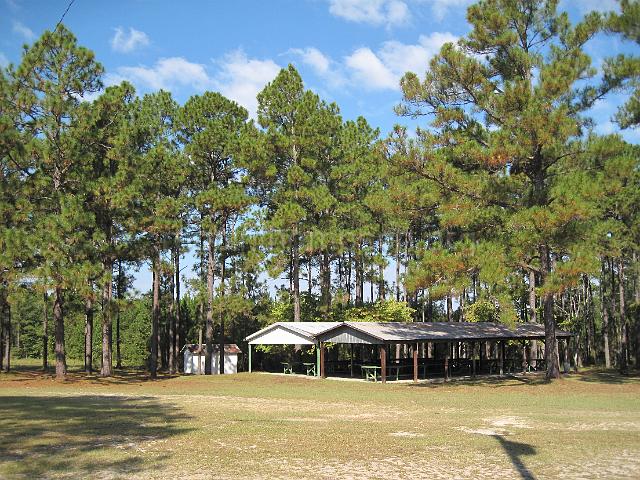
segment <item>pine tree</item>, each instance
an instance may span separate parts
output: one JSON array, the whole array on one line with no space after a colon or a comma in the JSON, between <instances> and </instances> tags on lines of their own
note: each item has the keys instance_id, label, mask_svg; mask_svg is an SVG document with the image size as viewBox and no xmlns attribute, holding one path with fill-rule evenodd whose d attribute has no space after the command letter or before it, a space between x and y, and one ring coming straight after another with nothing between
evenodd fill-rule
<instances>
[{"instance_id":1,"label":"pine tree","mask_svg":"<svg viewBox=\"0 0 640 480\"><path fill-rule=\"evenodd\" d=\"M591 13L575 26L570 25L566 13L556 13L557 1L505 0L486 0L471 6L466 14L473 30L456 45L449 43L432 60L422 82L414 73L406 73L401 82L405 101L398 111L406 115L434 115L433 132L423 131L424 154L416 159L416 170L446 192L441 210L461 201L467 210L483 217L485 225L493 225L493 234L485 230L488 247L484 253L539 275L545 330L545 355L548 379L559 377L558 353L555 334L554 299L558 284L553 277L554 265L566 258L564 252L577 248L580 221L591 214L578 197L585 193L580 188L574 197L571 187L580 187L580 172L566 170L566 159L579 155L580 149L576 141L587 122L582 114L611 87L593 82L585 87L577 84L596 75L583 45L601 29L600 16ZM508 274L502 282L508 284Z\"/></svg>"},{"instance_id":2,"label":"pine tree","mask_svg":"<svg viewBox=\"0 0 640 480\"><path fill-rule=\"evenodd\" d=\"M242 164L239 158L241 150L242 138L249 126L246 124L248 115L246 110L218 93L207 92L201 96L194 96L189 99L181 110L179 120L180 139L184 146L184 154L189 160L189 184L194 204L198 213L194 218L199 219L199 230L203 236L202 240L207 246L206 269L206 283L207 299L205 336L207 347L205 365L205 374L211 374L214 328L215 273L219 270L219 295L225 296L226 274L226 248L227 232L230 220L245 210L252 202L243 185ZM220 365L222 374L224 363L224 313L220 311ZM219 259L216 250L218 238L222 239L219 248ZM204 264L200 268L204 272Z\"/></svg>"},{"instance_id":3,"label":"pine tree","mask_svg":"<svg viewBox=\"0 0 640 480\"><path fill-rule=\"evenodd\" d=\"M21 116L21 127L27 135L34 139L32 153L34 157L37 183L33 197L39 208L34 215L38 236L39 266L37 274L51 280L54 296L54 314L56 357L56 377L62 379L66 374L63 303L65 294L74 284L84 266L85 258L78 258L76 245L83 242L83 227L91 223L91 217L84 211L81 195L77 195L87 171L87 165L72 155L77 140L70 131L76 123L81 96L97 91L101 87L100 76L103 70L101 65L95 61L93 53L77 44L75 37L62 24L53 32L46 31L31 47L25 47L21 63L10 75L18 90L16 100Z\"/></svg>"}]
</instances>

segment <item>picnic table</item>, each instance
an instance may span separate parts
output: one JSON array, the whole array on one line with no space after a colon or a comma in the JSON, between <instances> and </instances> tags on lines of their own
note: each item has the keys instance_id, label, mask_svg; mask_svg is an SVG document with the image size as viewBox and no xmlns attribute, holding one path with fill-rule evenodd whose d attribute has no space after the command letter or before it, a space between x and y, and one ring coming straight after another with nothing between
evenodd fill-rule
<instances>
[{"instance_id":1,"label":"picnic table","mask_svg":"<svg viewBox=\"0 0 640 480\"><path fill-rule=\"evenodd\" d=\"M316 376L316 363L312 362L303 362L302 364L304 368L305 366L306 371L306 375L311 376Z\"/></svg>"},{"instance_id":2,"label":"picnic table","mask_svg":"<svg viewBox=\"0 0 640 480\"><path fill-rule=\"evenodd\" d=\"M302 370L306 371L306 375L312 376L316 376L316 364L311 362L280 362L283 366L283 374L293 374L296 366L300 366L304 367Z\"/></svg>"},{"instance_id":3,"label":"picnic table","mask_svg":"<svg viewBox=\"0 0 640 480\"><path fill-rule=\"evenodd\" d=\"M361 369L363 377L368 381L371 380L375 382L377 381L378 374L378 370L382 370L380 366L370 365L361 365Z\"/></svg>"},{"instance_id":4,"label":"picnic table","mask_svg":"<svg viewBox=\"0 0 640 480\"><path fill-rule=\"evenodd\" d=\"M376 382L378 378L382 374L378 372L381 371L381 367L374 365L361 365L361 369L363 377L368 381L370 380ZM399 373L403 365L387 365L386 369L389 374L393 371L395 371L395 379L399 381Z\"/></svg>"},{"instance_id":5,"label":"picnic table","mask_svg":"<svg viewBox=\"0 0 640 480\"><path fill-rule=\"evenodd\" d=\"M292 362L281 362L281 363L283 366L283 373L286 374L293 374L293 369L294 363Z\"/></svg>"}]
</instances>

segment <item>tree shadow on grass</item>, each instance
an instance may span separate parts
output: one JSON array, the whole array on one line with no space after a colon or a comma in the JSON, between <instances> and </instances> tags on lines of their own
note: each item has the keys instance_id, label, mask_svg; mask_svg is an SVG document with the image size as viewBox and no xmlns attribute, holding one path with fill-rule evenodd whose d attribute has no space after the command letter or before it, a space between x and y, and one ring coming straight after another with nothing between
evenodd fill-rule
<instances>
[{"instance_id":1,"label":"tree shadow on grass","mask_svg":"<svg viewBox=\"0 0 640 480\"><path fill-rule=\"evenodd\" d=\"M528 444L511 441L501 435L492 435L500 444L509 457L510 460L522 479L527 480L535 480L535 477L531 471L525 465L521 457L525 456L536 455L536 449L532 446Z\"/></svg>"},{"instance_id":2,"label":"tree shadow on grass","mask_svg":"<svg viewBox=\"0 0 640 480\"><path fill-rule=\"evenodd\" d=\"M492 388L523 386L535 386L549 383L543 376L539 375L521 376L516 376L507 374L503 376L478 376L475 378L455 378L446 382L442 379L431 380L427 382L409 383L407 386L421 388L439 388L445 386L449 388L466 388L472 386L484 386Z\"/></svg>"},{"instance_id":3,"label":"tree shadow on grass","mask_svg":"<svg viewBox=\"0 0 640 480\"><path fill-rule=\"evenodd\" d=\"M153 441L163 441L189 430L180 426L187 417L177 408L160 403L152 397L125 397L98 395L77 396L0 396L0 477L4 475L25 478L37 478L63 476L72 478L128 476L144 470L156 471L163 468L166 457L151 456L145 453L146 446Z\"/></svg>"},{"instance_id":4,"label":"tree shadow on grass","mask_svg":"<svg viewBox=\"0 0 640 480\"><path fill-rule=\"evenodd\" d=\"M592 370L578 373L577 376L580 381L593 383L614 384L618 385L627 384L640 384L640 371L636 370L630 370L629 374L625 375L621 374L617 371L612 369L607 370Z\"/></svg>"},{"instance_id":5,"label":"tree shadow on grass","mask_svg":"<svg viewBox=\"0 0 640 480\"><path fill-rule=\"evenodd\" d=\"M128 368L122 369L114 370L113 375L109 377L101 377L99 371L91 373L87 373L80 369L68 369L67 375L65 379L65 383L75 383L79 382L99 385L117 385L136 384L144 382L158 382L181 376L178 374L158 373L158 377L154 380L151 379L148 372L143 369ZM31 366L14 366L9 374L4 373L0 374L0 380L9 380L15 384L37 380L50 380L55 379L55 368L49 367L45 372L40 368L35 368Z\"/></svg>"}]
</instances>

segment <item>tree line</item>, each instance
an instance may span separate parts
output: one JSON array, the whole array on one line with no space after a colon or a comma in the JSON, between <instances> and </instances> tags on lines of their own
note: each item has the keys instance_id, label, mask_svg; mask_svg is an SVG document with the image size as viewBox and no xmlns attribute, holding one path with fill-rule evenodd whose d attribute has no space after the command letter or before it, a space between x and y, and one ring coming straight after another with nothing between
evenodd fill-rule
<instances>
[{"instance_id":1,"label":"tree line","mask_svg":"<svg viewBox=\"0 0 640 480\"><path fill-rule=\"evenodd\" d=\"M291 64L259 93L256 120L243 107L214 91L193 96L180 106L165 90L138 97L131 83L102 87L103 67L63 24L24 49L20 64L0 71L0 301L3 369L10 369L11 347L19 345L24 323L33 339L38 315L42 321L40 354L46 366L50 342L54 346L56 377L66 376L66 328L74 327L74 340L81 336L85 369L92 372L95 349L100 351L100 375L113 375L115 322L116 366L121 366L121 345L129 340L154 379L159 367L176 372L181 344L198 334L207 346L206 373L210 373L213 344L240 341L254 328L276 320L334 320L345 319L537 322L545 324L544 356L549 379L560 376L555 328L560 326L576 333L579 362L614 365L624 371L640 356L640 271L638 266L640 183L638 148L616 135L595 135L590 109L613 92L629 96L615 119L620 128L638 128L640 58L628 54L606 59L598 72L584 47L595 35L608 35L638 45L639 2L621 1L621 13L590 13L574 25L556 8L558 1L484 0L467 9L471 32L455 44L446 43L420 76L410 72L401 79L402 99L396 113L426 120L414 134L400 124L384 137L363 118L343 120L339 108L307 88ZM153 267L149 295L131 299L131 272L145 262ZM290 284L272 300L264 276L286 276ZM197 260L185 293L182 257L188 250ZM533 359L539 347L532 341Z\"/></svg>"}]
</instances>

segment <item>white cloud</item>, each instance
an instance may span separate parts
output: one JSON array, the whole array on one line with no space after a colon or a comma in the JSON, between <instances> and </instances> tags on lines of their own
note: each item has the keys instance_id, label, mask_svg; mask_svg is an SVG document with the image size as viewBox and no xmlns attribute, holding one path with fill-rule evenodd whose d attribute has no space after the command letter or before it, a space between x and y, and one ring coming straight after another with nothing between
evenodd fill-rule
<instances>
[{"instance_id":1,"label":"white cloud","mask_svg":"<svg viewBox=\"0 0 640 480\"><path fill-rule=\"evenodd\" d=\"M20 22L18 21L13 21L13 32L18 34L28 41L33 41L36 37L35 33L29 28Z\"/></svg>"},{"instance_id":2,"label":"white cloud","mask_svg":"<svg viewBox=\"0 0 640 480\"><path fill-rule=\"evenodd\" d=\"M1 52L0 53L0 67L2 67L3 68L8 66L9 62L8 58Z\"/></svg>"},{"instance_id":3,"label":"white cloud","mask_svg":"<svg viewBox=\"0 0 640 480\"><path fill-rule=\"evenodd\" d=\"M115 33L111 41L112 49L119 52L128 53L139 47L145 46L149 44L149 37L143 32L130 27L128 33L121 27L115 28Z\"/></svg>"},{"instance_id":4,"label":"white cloud","mask_svg":"<svg viewBox=\"0 0 640 480\"><path fill-rule=\"evenodd\" d=\"M361 48L345 58L345 64L351 75L352 82L359 86L374 90L379 89L398 89L400 77L409 70L421 75L427 70L430 59L437 54L444 43L457 41L457 37L447 32L435 32L427 36L421 35L417 44L407 44L397 41L388 41L383 43L382 48L375 53L370 48Z\"/></svg>"},{"instance_id":5,"label":"white cloud","mask_svg":"<svg viewBox=\"0 0 640 480\"><path fill-rule=\"evenodd\" d=\"M354 82L368 89L393 89L397 88L397 78L386 65L385 66L379 57L368 48L359 48L352 54L344 59L347 67L352 73L352 78Z\"/></svg>"},{"instance_id":6,"label":"white cloud","mask_svg":"<svg viewBox=\"0 0 640 480\"><path fill-rule=\"evenodd\" d=\"M435 19L439 21L443 20L447 15L450 11L463 9L464 10L472 3L476 0L425 0L430 3L432 12Z\"/></svg>"},{"instance_id":7,"label":"white cloud","mask_svg":"<svg viewBox=\"0 0 640 480\"><path fill-rule=\"evenodd\" d=\"M334 15L356 23L367 23L373 25L385 25L388 27L406 24L410 19L411 15L408 6L404 1L398 0L329 0L329 12Z\"/></svg>"},{"instance_id":8,"label":"white cloud","mask_svg":"<svg viewBox=\"0 0 640 480\"><path fill-rule=\"evenodd\" d=\"M185 86L193 88L200 91L205 89L212 83L205 69L204 65L190 62L182 57L160 58L154 66L119 67L116 71L116 75L112 79L118 77L132 81L135 84L143 86L149 89L156 90L162 89L169 90Z\"/></svg>"},{"instance_id":9,"label":"white cloud","mask_svg":"<svg viewBox=\"0 0 640 480\"><path fill-rule=\"evenodd\" d=\"M585 14L594 11L604 12L611 11L620 11L619 1L615 0L581 0L575 1L561 0L559 8L563 10L568 10L571 8L577 9L580 13Z\"/></svg>"},{"instance_id":10,"label":"white cloud","mask_svg":"<svg viewBox=\"0 0 640 480\"><path fill-rule=\"evenodd\" d=\"M257 95L267 83L274 79L281 69L272 59L262 60L248 58L242 50L237 50L228 54L216 62L221 68L213 80L214 87L228 98L234 100L246 108L251 116L255 117L257 109Z\"/></svg>"},{"instance_id":11,"label":"white cloud","mask_svg":"<svg viewBox=\"0 0 640 480\"><path fill-rule=\"evenodd\" d=\"M304 49L293 49L289 50L289 53L299 55L304 63L312 67L317 74L326 74L329 70L330 64L331 62L329 58L316 48L312 47L308 47Z\"/></svg>"}]
</instances>

